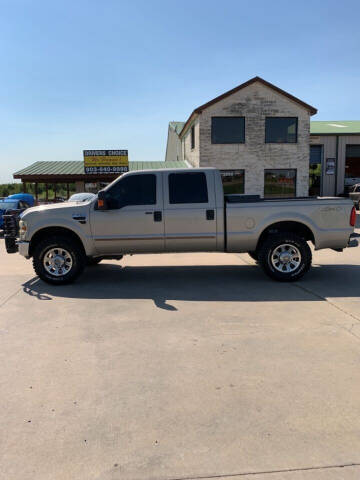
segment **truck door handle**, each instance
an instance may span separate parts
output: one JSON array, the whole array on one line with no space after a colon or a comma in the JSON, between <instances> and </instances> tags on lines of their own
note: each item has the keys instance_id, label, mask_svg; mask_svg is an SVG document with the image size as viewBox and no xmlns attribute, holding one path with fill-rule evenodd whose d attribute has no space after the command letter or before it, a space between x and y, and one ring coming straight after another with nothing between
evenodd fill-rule
<instances>
[{"instance_id":1,"label":"truck door handle","mask_svg":"<svg viewBox=\"0 0 360 480\"><path fill-rule=\"evenodd\" d=\"M160 211L154 211L154 221L157 222L161 222L162 220L162 212Z\"/></svg>"},{"instance_id":2,"label":"truck door handle","mask_svg":"<svg viewBox=\"0 0 360 480\"><path fill-rule=\"evenodd\" d=\"M206 210L206 219L209 220L214 220L215 218L215 211L212 209L208 210Z\"/></svg>"}]
</instances>

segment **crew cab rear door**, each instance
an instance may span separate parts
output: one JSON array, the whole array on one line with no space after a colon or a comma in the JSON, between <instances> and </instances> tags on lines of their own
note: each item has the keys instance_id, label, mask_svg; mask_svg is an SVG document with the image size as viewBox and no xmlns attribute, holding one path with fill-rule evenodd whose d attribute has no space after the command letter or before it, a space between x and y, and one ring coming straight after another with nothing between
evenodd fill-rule
<instances>
[{"instance_id":1,"label":"crew cab rear door","mask_svg":"<svg viewBox=\"0 0 360 480\"><path fill-rule=\"evenodd\" d=\"M100 254L111 254L153 252L162 252L164 248L164 232L163 209L162 180L161 172L145 172L138 173L131 173L123 176L106 191L107 204L109 208L105 210L92 210L91 225L96 250Z\"/></svg>"},{"instance_id":2,"label":"crew cab rear door","mask_svg":"<svg viewBox=\"0 0 360 480\"><path fill-rule=\"evenodd\" d=\"M213 171L209 170L195 171L163 172L165 238L165 251L216 251L216 211L214 178Z\"/></svg>"}]
</instances>

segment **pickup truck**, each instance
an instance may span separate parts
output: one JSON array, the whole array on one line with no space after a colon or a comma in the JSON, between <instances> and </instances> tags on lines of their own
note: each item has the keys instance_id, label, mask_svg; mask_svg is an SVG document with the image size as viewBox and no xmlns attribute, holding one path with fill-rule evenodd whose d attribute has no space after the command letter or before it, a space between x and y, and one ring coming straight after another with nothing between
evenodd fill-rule
<instances>
[{"instance_id":1,"label":"pickup truck","mask_svg":"<svg viewBox=\"0 0 360 480\"><path fill-rule=\"evenodd\" d=\"M29 194L25 194L19 193L21 194L14 194L0 200L0 229L3 229L3 225L4 221L3 216L10 210L23 210L30 207L34 205L34 197Z\"/></svg>"},{"instance_id":2,"label":"pickup truck","mask_svg":"<svg viewBox=\"0 0 360 480\"><path fill-rule=\"evenodd\" d=\"M17 225L15 220L8 219L7 228L8 237L12 237L13 243L9 245L8 253L17 251L26 258L32 258L35 272L43 280L52 284L70 283L80 274L87 263L97 263L104 258L121 259L124 254L176 252L228 252L235 253L248 252L258 263L267 275L278 281L293 281L302 277L310 269L312 257L309 241L318 249L330 248L339 251L349 246L357 246L357 240L353 238L356 212L351 200L344 198L300 198L264 199L250 195L224 195L220 171L213 168L196 169L169 169L136 171L124 174L110 184L93 199L83 202L68 202L31 208L23 213Z\"/></svg>"}]
</instances>

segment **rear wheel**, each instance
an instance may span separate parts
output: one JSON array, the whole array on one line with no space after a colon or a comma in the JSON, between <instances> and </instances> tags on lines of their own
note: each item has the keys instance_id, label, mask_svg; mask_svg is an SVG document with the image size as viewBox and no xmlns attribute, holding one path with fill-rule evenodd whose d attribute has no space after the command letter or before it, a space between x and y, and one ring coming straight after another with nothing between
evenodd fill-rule
<instances>
[{"instance_id":1,"label":"rear wheel","mask_svg":"<svg viewBox=\"0 0 360 480\"><path fill-rule=\"evenodd\" d=\"M57 236L42 240L35 248L33 255L33 266L36 273L41 279L48 283L57 285L71 283L82 273L85 263L85 258L81 247L76 241L71 238Z\"/></svg>"},{"instance_id":2,"label":"rear wheel","mask_svg":"<svg viewBox=\"0 0 360 480\"><path fill-rule=\"evenodd\" d=\"M249 251L251 252L247 252L250 257L257 262L258 260L258 253L255 251Z\"/></svg>"},{"instance_id":3,"label":"rear wheel","mask_svg":"<svg viewBox=\"0 0 360 480\"><path fill-rule=\"evenodd\" d=\"M289 282L299 280L311 267L312 256L311 251L305 239L295 234L284 232L270 235L261 246L259 250L259 261L260 265L266 274L277 281Z\"/></svg>"}]
</instances>

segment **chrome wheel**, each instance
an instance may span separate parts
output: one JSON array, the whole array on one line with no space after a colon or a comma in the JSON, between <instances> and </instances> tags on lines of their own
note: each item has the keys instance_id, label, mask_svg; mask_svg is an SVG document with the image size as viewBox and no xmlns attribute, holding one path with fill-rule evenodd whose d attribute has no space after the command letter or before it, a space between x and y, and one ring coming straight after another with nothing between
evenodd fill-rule
<instances>
[{"instance_id":1,"label":"chrome wheel","mask_svg":"<svg viewBox=\"0 0 360 480\"><path fill-rule=\"evenodd\" d=\"M69 272L73 266L73 262L72 257L68 251L59 247L48 249L48 251L45 254L43 260L43 265L46 271L51 275L57 277L63 276Z\"/></svg>"},{"instance_id":2,"label":"chrome wheel","mask_svg":"<svg viewBox=\"0 0 360 480\"><path fill-rule=\"evenodd\" d=\"M273 267L278 271L282 273L291 273L295 271L299 267L301 263L301 254L298 248L293 245L289 244L281 244L274 249L271 255L271 262Z\"/></svg>"}]
</instances>

